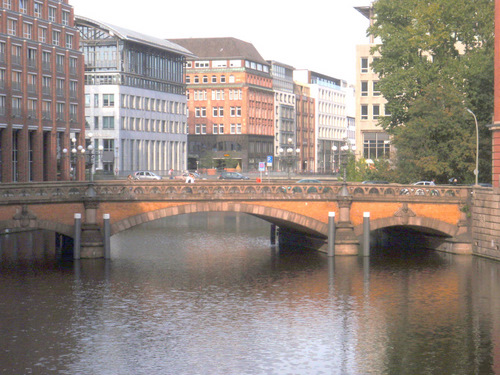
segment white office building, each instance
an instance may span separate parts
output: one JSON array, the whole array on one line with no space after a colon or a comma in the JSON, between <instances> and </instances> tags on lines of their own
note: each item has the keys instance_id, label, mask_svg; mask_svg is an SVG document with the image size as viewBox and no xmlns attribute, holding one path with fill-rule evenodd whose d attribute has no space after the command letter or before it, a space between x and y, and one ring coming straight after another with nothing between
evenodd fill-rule
<instances>
[{"instance_id":1,"label":"white office building","mask_svg":"<svg viewBox=\"0 0 500 375\"><path fill-rule=\"evenodd\" d=\"M76 17L76 24L81 36L81 48L85 57L85 110L87 143L92 142L95 150L102 149L102 153L96 156L95 170L107 174L126 175L138 170L150 170L164 176L170 168L180 171L187 169L187 103L184 80L184 64L186 56L193 56L187 49L166 40L152 37L111 25L81 17Z\"/></svg>"}]
</instances>

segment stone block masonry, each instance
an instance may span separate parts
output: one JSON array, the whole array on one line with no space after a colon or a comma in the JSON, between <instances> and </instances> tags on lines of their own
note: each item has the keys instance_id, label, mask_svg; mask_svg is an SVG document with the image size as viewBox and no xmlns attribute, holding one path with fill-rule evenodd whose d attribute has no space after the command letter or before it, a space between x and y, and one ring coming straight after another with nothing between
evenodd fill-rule
<instances>
[{"instance_id":1,"label":"stone block masonry","mask_svg":"<svg viewBox=\"0 0 500 375\"><path fill-rule=\"evenodd\" d=\"M494 188L493 190L485 189L475 189L471 213L472 223L473 243L474 253L477 255L500 260L500 188Z\"/></svg>"}]
</instances>

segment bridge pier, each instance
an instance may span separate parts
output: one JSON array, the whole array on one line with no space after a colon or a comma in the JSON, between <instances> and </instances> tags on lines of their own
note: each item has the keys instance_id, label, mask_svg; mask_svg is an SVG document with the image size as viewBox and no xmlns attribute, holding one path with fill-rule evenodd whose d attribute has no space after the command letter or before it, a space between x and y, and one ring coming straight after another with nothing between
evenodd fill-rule
<instances>
[{"instance_id":1,"label":"bridge pier","mask_svg":"<svg viewBox=\"0 0 500 375\"><path fill-rule=\"evenodd\" d=\"M99 204L96 200L91 198L84 201L85 215L85 221L82 225L80 253L80 257L89 259L96 258L104 258L104 244L103 235L99 226L97 223L97 211Z\"/></svg>"},{"instance_id":2,"label":"bridge pier","mask_svg":"<svg viewBox=\"0 0 500 375\"><path fill-rule=\"evenodd\" d=\"M353 226L350 219L350 212L353 199L351 195L341 195L338 197L339 215L339 221L336 227L335 244L335 255L358 255L360 243L355 234Z\"/></svg>"}]
</instances>

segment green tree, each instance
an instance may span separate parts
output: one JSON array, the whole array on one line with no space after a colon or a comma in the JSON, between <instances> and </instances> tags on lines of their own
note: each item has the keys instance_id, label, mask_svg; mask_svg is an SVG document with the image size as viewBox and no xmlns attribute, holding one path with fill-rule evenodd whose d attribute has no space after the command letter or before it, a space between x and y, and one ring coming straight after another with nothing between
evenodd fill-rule
<instances>
[{"instance_id":1,"label":"green tree","mask_svg":"<svg viewBox=\"0 0 500 375\"><path fill-rule=\"evenodd\" d=\"M475 123L473 117L464 110L469 107L477 116L481 129L481 162L480 175L487 177L491 172L491 134L484 126L491 121L493 109L494 0L377 0L374 5L375 16L373 24L368 31L381 42L372 50L381 56L374 61L373 67L380 77L379 87L382 94L388 101L386 107L390 115L381 119L379 124L394 137L398 160L398 173L403 180L409 180L436 177L442 178L454 176L469 179L475 164Z\"/></svg>"}]
</instances>

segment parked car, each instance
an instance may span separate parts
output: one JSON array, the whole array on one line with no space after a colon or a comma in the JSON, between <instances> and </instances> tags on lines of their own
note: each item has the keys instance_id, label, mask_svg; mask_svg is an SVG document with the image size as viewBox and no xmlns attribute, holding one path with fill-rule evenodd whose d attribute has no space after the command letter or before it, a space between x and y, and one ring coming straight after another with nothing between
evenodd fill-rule
<instances>
[{"instance_id":1,"label":"parked car","mask_svg":"<svg viewBox=\"0 0 500 375\"><path fill-rule=\"evenodd\" d=\"M176 176L175 175L174 179L182 180L186 180L189 174L191 174L193 175L195 179L199 179L201 176L196 172L186 172Z\"/></svg>"},{"instance_id":2,"label":"parked car","mask_svg":"<svg viewBox=\"0 0 500 375\"><path fill-rule=\"evenodd\" d=\"M311 183L321 183L321 181L316 179L300 179L302 180L298 180L296 183L310 184Z\"/></svg>"},{"instance_id":3,"label":"parked car","mask_svg":"<svg viewBox=\"0 0 500 375\"><path fill-rule=\"evenodd\" d=\"M149 180L151 181L156 180L160 180L163 178L162 177L152 172L148 171L138 171L134 173L134 179L137 180Z\"/></svg>"},{"instance_id":4,"label":"parked car","mask_svg":"<svg viewBox=\"0 0 500 375\"><path fill-rule=\"evenodd\" d=\"M363 181L362 184L389 184L389 182L388 181L378 180L366 180L368 181Z\"/></svg>"},{"instance_id":5,"label":"parked car","mask_svg":"<svg viewBox=\"0 0 500 375\"><path fill-rule=\"evenodd\" d=\"M420 181L412 184L414 185L427 186L431 186L435 185L435 183L431 181Z\"/></svg>"},{"instance_id":6,"label":"parked car","mask_svg":"<svg viewBox=\"0 0 500 375\"><path fill-rule=\"evenodd\" d=\"M240 173L236 172L228 172L224 171L219 175L218 179L222 179L227 180L231 179L236 180L249 180L249 177L245 176Z\"/></svg>"}]
</instances>

